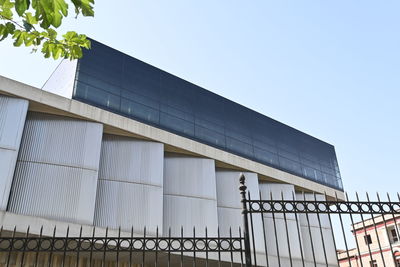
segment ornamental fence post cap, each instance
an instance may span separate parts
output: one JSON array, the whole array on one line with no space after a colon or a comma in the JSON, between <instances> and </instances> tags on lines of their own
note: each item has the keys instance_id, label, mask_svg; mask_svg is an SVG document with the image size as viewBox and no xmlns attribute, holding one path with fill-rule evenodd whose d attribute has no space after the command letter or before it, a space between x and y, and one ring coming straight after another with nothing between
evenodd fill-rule
<instances>
[{"instance_id":1,"label":"ornamental fence post cap","mask_svg":"<svg viewBox=\"0 0 400 267\"><path fill-rule=\"evenodd\" d=\"M245 177L243 173L240 173L240 177L239 180L241 184L244 184L245 182Z\"/></svg>"}]
</instances>

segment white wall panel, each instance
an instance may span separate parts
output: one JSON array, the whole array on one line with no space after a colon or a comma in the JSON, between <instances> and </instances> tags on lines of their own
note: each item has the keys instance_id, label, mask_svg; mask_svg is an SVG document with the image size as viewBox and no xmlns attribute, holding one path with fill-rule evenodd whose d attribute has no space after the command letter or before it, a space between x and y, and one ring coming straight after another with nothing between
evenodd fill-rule
<instances>
[{"instance_id":1,"label":"white wall panel","mask_svg":"<svg viewBox=\"0 0 400 267\"><path fill-rule=\"evenodd\" d=\"M225 207L241 209L242 208L240 191L239 190L239 179L241 172L225 170L221 169L217 169L216 173L217 195L218 207ZM243 173L245 176L245 183L247 187L247 191L250 192L252 199L259 199L259 191L258 176L256 173L244 172Z\"/></svg>"},{"instance_id":2,"label":"white wall panel","mask_svg":"<svg viewBox=\"0 0 400 267\"><path fill-rule=\"evenodd\" d=\"M302 262L301 255L302 251L300 248L300 240L302 243L300 226L294 214L287 213L285 216L282 214L275 214L273 219L272 214L263 214L264 220L264 226L267 244L270 266L279 266L278 257L278 248L279 250L279 258L281 266L290 266L289 256L291 255L293 266L302 266ZM294 186L289 184L269 183L259 183L262 199L267 200L283 200L294 200L295 198ZM286 223L285 221L285 217L286 215Z\"/></svg>"},{"instance_id":3,"label":"white wall panel","mask_svg":"<svg viewBox=\"0 0 400 267\"><path fill-rule=\"evenodd\" d=\"M8 97L0 95L0 210L5 210L7 207L13 177L19 148L27 111L28 107L28 101L26 100Z\"/></svg>"},{"instance_id":4,"label":"white wall panel","mask_svg":"<svg viewBox=\"0 0 400 267\"><path fill-rule=\"evenodd\" d=\"M93 224L95 200L102 133L102 124L77 120L64 117L38 113L28 113L24 130L10 197L9 210L13 212L73 222Z\"/></svg>"},{"instance_id":5,"label":"white wall panel","mask_svg":"<svg viewBox=\"0 0 400 267\"><path fill-rule=\"evenodd\" d=\"M19 161L17 164L9 208L10 211L22 214L49 218L64 221L78 222L86 224L92 224L93 220L94 206L94 197L96 193L97 179L97 172L92 170L75 168L39 163Z\"/></svg>"},{"instance_id":6,"label":"white wall panel","mask_svg":"<svg viewBox=\"0 0 400 267\"><path fill-rule=\"evenodd\" d=\"M213 160L209 159L189 157L169 156L164 159L164 235L168 233L168 228L171 227L172 235L180 234L180 226L183 226L185 234L192 234L193 226L196 226L196 231L199 235L204 234L204 229L207 225L210 236L216 234L218 223L215 172L215 165Z\"/></svg>"},{"instance_id":7,"label":"white wall panel","mask_svg":"<svg viewBox=\"0 0 400 267\"><path fill-rule=\"evenodd\" d=\"M168 235L168 228L171 227L171 235L180 236L181 231L181 227L184 227L184 234L191 236L193 233L193 227L195 227L197 235L201 236L205 234L204 228L208 227L208 234L211 236L217 236L217 224L218 226L216 200L195 198L183 196L164 195L164 235Z\"/></svg>"},{"instance_id":8,"label":"white wall panel","mask_svg":"<svg viewBox=\"0 0 400 267\"><path fill-rule=\"evenodd\" d=\"M78 60L63 59L51 75L42 88L42 90L48 91L55 94L71 99L74 87L74 85Z\"/></svg>"},{"instance_id":9,"label":"white wall panel","mask_svg":"<svg viewBox=\"0 0 400 267\"><path fill-rule=\"evenodd\" d=\"M313 214L299 214L299 218L304 245L304 256L307 261L313 261L313 253L312 249L314 248L315 260L318 264L326 264L325 257L326 254L328 265L337 266L337 261L336 252L333 234L328 215L326 214L319 214L319 216L315 213ZM296 200L310 200L325 201L325 196L320 194L304 193L296 193ZM311 241L315 247L313 248L311 246ZM324 250L324 245L325 247L325 253Z\"/></svg>"},{"instance_id":10,"label":"white wall panel","mask_svg":"<svg viewBox=\"0 0 400 267\"><path fill-rule=\"evenodd\" d=\"M239 227L243 228L243 218L241 212L242 208L241 197L239 189L239 179L241 172L221 169L217 169L216 173L217 195L218 219L221 235L229 236L230 227L235 235L238 231ZM259 199L259 189L258 176L256 173L244 172L245 178L246 178L245 183L247 187L247 192L250 192L251 199ZM260 233L255 240L256 250L259 251L264 252L264 246L262 222L260 214L253 214L253 224L255 233Z\"/></svg>"},{"instance_id":11,"label":"white wall panel","mask_svg":"<svg viewBox=\"0 0 400 267\"><path fill-rule=\"evenodd\" d=\"M162 187L139 184L118 182L117 181L99 180L97 195L95 215L94 223L98 226L116 228L121 227L121 229L130 231L132 227L135 233L143 233L145 225L147 233L154 234L158 226L159 228L159 234L162 234L162 222L163 214L162 210L163 196Z\"/></svg>"},{"instance_id":12,"label":"white wall panel","mask_svg":"<svg viewBox=\"0 0 400 267\"><path fill-rule=\"evenodd\" d=\"M203 198L216 199L215 165L214 160L201 158L187 157L178 157L166 157L164 165L164 193L167 194L180 195Z\"/></svg>"},{"instance_id":13,"label":"white wall panel","mask_svg":"<svg viewBox=\"0 0 400 267\"><path fill-rule=\"evenodd\" d=\"M134 231L142 233L145 225L148 233L155 233L156 227L159 226L159 233L162 234L163 210L163 161L164 155L163 144L159 143L137 140L132 138L109 135L104 135L102 145L99 174L99 180L94 223L99 226L116 228L120 227L125 230L129 230L133 227Z\"/></svg>"},{"instance_id":14,"label":"white wall panel","mask_svg":"<svg viewBox=\"0 0 400 267\"><path fill-rule=\"evenodd\" d=\"M131 138L112 135L104 135L102 144L99 173L99 179L115 180L125 182L139 183L153 185L163 187L163 161L164 155L163 144L159 143L139 140Z\"/></svg>"},{"instance_id":15,"label":"white wall panel","mask_svg":"<svg viewBox=\"0 0 400 267\"><path fill-rule=\"evenodd\" d=\"M102 133L102 124L94 123L72 119L65 117L51 115L40 113L29 113L22 141L20 154L18 160L23 161L31 161L89 169L98 170Z\"/></svg>"}]
</instances>

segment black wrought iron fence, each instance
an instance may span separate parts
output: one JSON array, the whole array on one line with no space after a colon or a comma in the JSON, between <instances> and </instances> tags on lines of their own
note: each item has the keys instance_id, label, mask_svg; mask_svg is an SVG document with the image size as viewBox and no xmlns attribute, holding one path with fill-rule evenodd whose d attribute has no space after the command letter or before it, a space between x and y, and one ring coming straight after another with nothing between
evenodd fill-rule
<instances>
[{"instance_id":1,"label":"black wrought iron fence","mask_svg":"<svg viewBox=\"0 0 400 267\"><path fill-rule=\"evenodd\" d=\"M239 189L241 198L243 225L241 229L230 229L229 234L221 237L219 229L216 235L209 236L207 228L202 229L200 236L193 227L191 236L181 228L181 235L171 236L170 230L160 236L158 229L150 235L145 230L139 235L132 230L113 230L92 228L89 234L81 229L72 235L69 228L60 232L55 226L50 233L42 229L32 233L29 228L24 231L5 227L0 229L0 267L51 267L55 266L70 267L120 267L143 266L225 266L318 267L322 266L361 267L379 266L400 267L400 198L393 202L388 195L387 201L381 201L379 194L372 201L367 194L366 199L361 202L357 194L355 201L334 199L323 195L294 192L294 190L262 192L252 197L245 184L245 177L241 175Z\"/></svg>"},{"instance_id":2,"label":"black wrought iron fence","mask_svg":"<svg viewBox=\"0 0 400 267\"><path fill-rule=\"evenodd\" d=\"M243 175L240 180L241 184L242 201L244 209L244 225L249 224L248 231L244 231L245 243L251 248L246 250L246 263L258 266L297 266L306 267L310 266L371 267L400 267L400 198L398 194L396 201L391 201L389 194L386 201L382 201L380 195L376 195L375 200L371 200L369 195L365 194L365 200L361 201L357 193L354 201L345 195L346 200L340 200L336 197L330 199L325 195L320 195L312 193L278 192L270 192L266 195L260 194L254 199L246 189Z\"/></svg>"},{"instance_id":3,"label":"black wrought iron fence","mask_svg":"<svg viewBox=\"0 0 400 267\"><path fill-rule=\"evenodd\" d=\"M122 234L120 229L118 236L108 236L108 228L102 236L97 236L95 227L92 236L83 236L81 227L79 236L69 236L69 227L65 237L57 236L55 227L52 236L44 236L42 227L39 235L33 235L29 233L29 229L23 234L14 229L13 231L5 231L1 228L0 233L0 265L8 267L17 266L78 266L165 266L221 266L221 263L233 265L242 264L243 258L243 238L239 229L238 236L233 236L231 230L229 237L207 236L207 227L204 236L197 237L194 228L192 236L184 236L182 227L181 236L172 237L170 233L166 236L158 236L158 229L155 236L146 236L146 228L142 236L137 237L132 228L129 236Z\"/></svg>"}]
</instances>

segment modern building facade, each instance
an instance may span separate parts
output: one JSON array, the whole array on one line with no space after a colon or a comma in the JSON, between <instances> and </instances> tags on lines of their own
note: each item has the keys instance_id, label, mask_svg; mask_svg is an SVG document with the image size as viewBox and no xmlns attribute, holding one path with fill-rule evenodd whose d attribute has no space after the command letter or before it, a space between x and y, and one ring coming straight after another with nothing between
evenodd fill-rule
<instances>
[{"instance_id":1,"label":"modern building facade","mask_svg":"<svg viewBox=\"0 0 400 267\"><path fill-rule=\"evenodd\" d=\"M61 234L65 234L67 224L74 233L84 224L83 234L90 235L94 226L100 231L109 226L111 232L119 228L140 234L145 226L148 235L180 234L181 227L190 234L194 226L198 236L204 235L206 226L209 235L224 234L241 226L239 184L239 173L245 173L249 190L253 197L296 199L314 197L313 192L320 199L335 197L343 198L343 188L335 152L333 146L181 79L97 42L93 41L92 48L78 61L63 61L41 90L0 76L0 157L1 211L0 221L5 228L30 226L36 233L42 224L47 231L56 224ZM310 236L323 234L328 249L330 266L337 266L336 253L330 223L322 219L322 225L315 223L315 231L309 231L304 218L300 218L301 234L306 243ZM273 253L274 246L286 244L285 229L280 229L282 241L269 243L271 262L279 256L284 261L289 255ZM297 256L303 253L307 262L313 263L304 245L303 251L290 250ZM265 244L255 239L257 253L263 253ZM254 231L268 231L272 228L263 229L260 222L254 221ZM289 231L296 232L297 224L289 217ZM320 263L324 259L314 259Z\"/></svg>"}]
</instances>

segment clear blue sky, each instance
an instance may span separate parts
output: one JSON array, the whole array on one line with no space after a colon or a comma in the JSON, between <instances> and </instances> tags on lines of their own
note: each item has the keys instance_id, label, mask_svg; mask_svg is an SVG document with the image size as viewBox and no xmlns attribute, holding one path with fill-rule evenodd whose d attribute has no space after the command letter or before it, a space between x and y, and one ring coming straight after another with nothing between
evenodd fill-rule
<instances>
[{"instance_id":1,"label":"clear blue sky","mask_svg":"<svg viewBox=\"0 0 400 267\"><path fill-rule=\"evenodd\" d=\"M335 145L345 189L349 191L390 192L400 192L400 75L400 1L324 1L282 1L255 0L251 1L214 0L188 1L115 0L111 1L97 1L95 18L64 21L63 29L74 29L115 48L251 108L323 140ZM43 59L40 54L33 55L29 53L30 49L11 48L10 42L0 42L0 74L36 86L41 87L58 62Z\"/></svg>"}]
</instances>

